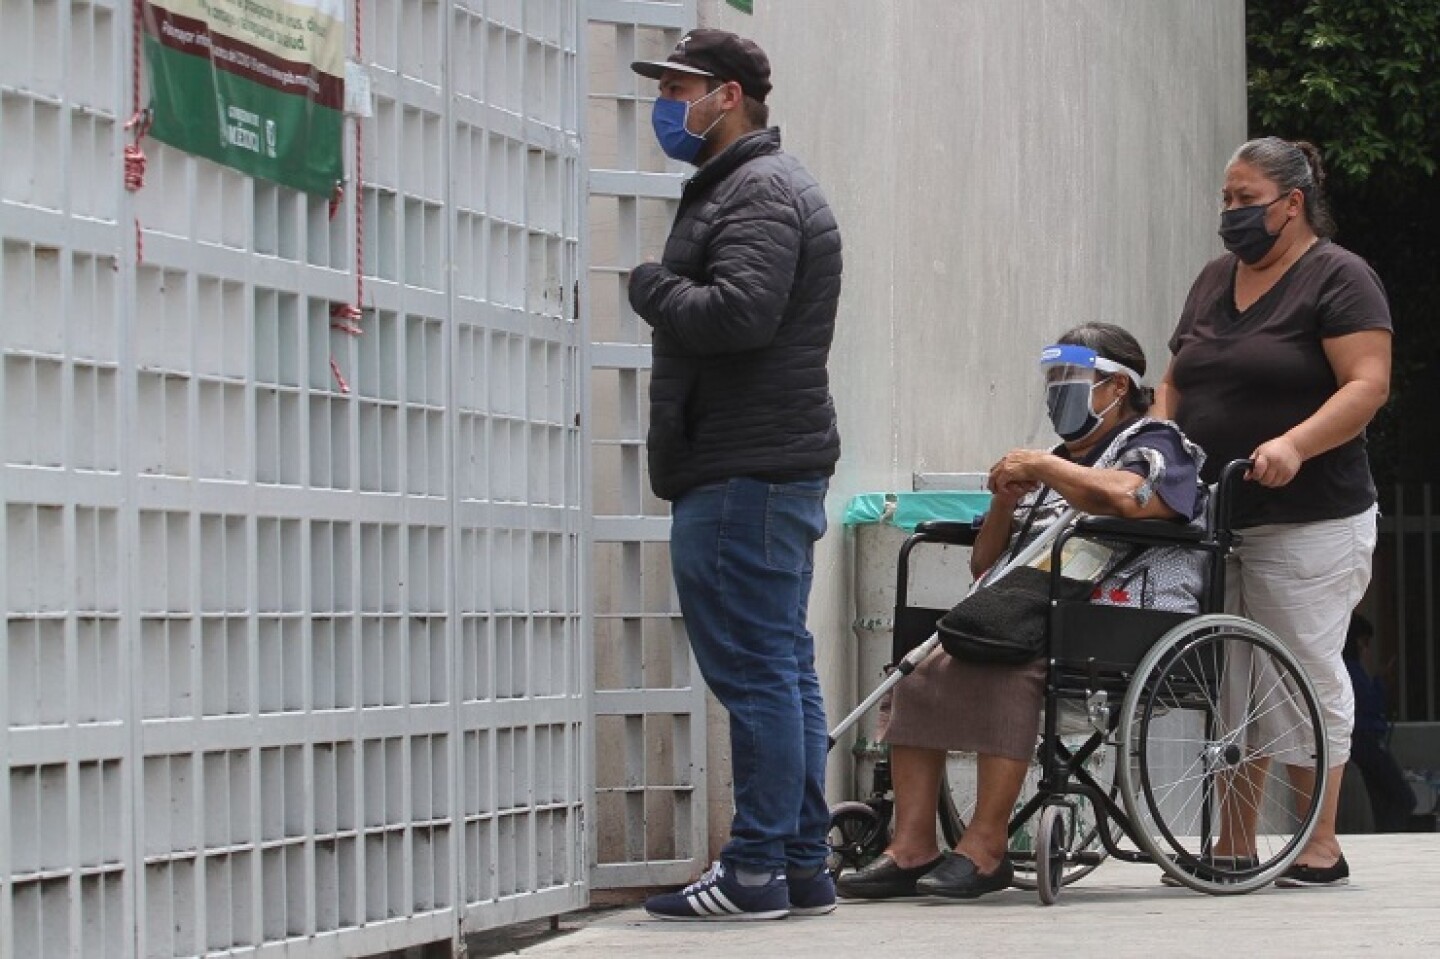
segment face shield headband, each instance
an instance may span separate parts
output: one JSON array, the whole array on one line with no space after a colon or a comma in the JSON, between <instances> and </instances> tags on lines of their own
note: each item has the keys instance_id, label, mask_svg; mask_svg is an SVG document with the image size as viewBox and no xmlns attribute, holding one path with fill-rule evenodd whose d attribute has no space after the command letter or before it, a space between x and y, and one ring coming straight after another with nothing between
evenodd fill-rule
<instances>
[{"instance_id":1,"label":"face shield headband","mask_svg":"<svg viewBox=\"0 0 1440 959\"><path fill-rule=\"evenodd\" d=\"M1046 408L1053 428L1062 439L1072 442L1084 439L1097 430L1109 408L1098 413L1093 408L1092 395L1097 384L1095 373L1124 374L1130 378L1134 388L1139 388L1141 377L1134 370L1101 356L1092 349L1073 344L1056 344L1045 348L1041 353L1040 366L1046 385Z\"/></svg>"}]
</instances>

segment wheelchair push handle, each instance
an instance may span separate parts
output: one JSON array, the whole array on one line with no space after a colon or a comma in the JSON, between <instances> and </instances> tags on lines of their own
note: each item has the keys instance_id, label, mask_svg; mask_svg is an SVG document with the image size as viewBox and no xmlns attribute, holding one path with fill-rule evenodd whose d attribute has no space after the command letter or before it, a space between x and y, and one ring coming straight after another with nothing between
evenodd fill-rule
<instances>
[{"instance_id":1,"label":"wheelchair push handle","mask_svg":"<svg viewBox=\"0 0 1440 959\"><path fill-rule=\"evenodd\" d=\"M1245 479L1254 465L1254 461L1250 459L1237 459L1228 463L1222 468L1219 480L1216 485L1214 506L1215 528L1229 531L1231 523L1231 512L1239 483Z\"/></svg>"}]
</instances>

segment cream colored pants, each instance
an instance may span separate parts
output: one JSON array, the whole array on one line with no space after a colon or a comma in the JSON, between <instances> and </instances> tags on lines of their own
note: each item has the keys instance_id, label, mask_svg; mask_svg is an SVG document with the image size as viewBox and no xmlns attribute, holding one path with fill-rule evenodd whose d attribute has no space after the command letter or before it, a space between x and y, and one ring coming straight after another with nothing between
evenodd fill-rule
<instances>
[{"instance_id":1,"label":"cream colored pants","mask_svg":"<svg viewBox=\"0 0 1440 959\"><path fill-rule=\"evenodd\" d=\"M1279 524L1246 528L1226 570L1226 610L1265 626L1283 641L1305 670L1316 690L1329 748L1328 765L1333 768L1348 761L1354 717L1354 696L1342 655L1349 618L1370 582L1378 511L1374 506L1356 516L1304 524ZM1280 708L1261 711L1251 746L1283 763L1304 766L1314 759L1296 731L1307 725L1295 711ZM1264 663L1227 664L1227 697L1236 689L1229 681L1241 676L1241 666L1252 688L1264 688Z\"/></svg>"}]
</instances>

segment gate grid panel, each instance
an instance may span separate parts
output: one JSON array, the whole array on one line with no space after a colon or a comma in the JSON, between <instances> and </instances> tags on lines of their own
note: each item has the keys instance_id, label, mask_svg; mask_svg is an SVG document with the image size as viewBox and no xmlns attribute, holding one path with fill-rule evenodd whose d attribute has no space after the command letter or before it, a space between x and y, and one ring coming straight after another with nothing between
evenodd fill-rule
<instances>
[{"instance_id":1,"label":"gate grid panel","mask_svg":"<svg viewBox=\"0 0 1440 959\"><path fill-rule=\"evenodd\" d=\"M625 288L631 266L663 248L683 174L679 165L669 164L655 143L649 119L655 83L636 76L628 66L634 59L663 59L697 16L694 0L668 3L589 0L589 83L590 247L587 293L593 341L591 392L594 493L596 788L593 822L596 886L646 886L690 881L707 858L705 692L689 652L672 587L668 551L668 505L649 494L644 452L650 348L649 330L629 307Z\"/></svg>"},{"instance_id":2,"label":"gate grid panel","mask_svg":"<svg viewBox=\"0 0 1440 959\"><path fill-rule=\"evenodd\" d=\"M332 220L326 199L267 184L147 140L147 183L137 195L122 189L120 161L131 97L131 3L0 0L0 397L0 549L3 554L0 725L0 958L282 955L313 957L377 954L583 906L587 898L584 810L589 776L587 428L580 420L590 351L577 318L581 223L578 0L369 0L359 9L375 107L363 124L363 183ZM356 202L364 208L364 335L331 331L331 306L355 301Z\"/></svg>"}]
</instances>

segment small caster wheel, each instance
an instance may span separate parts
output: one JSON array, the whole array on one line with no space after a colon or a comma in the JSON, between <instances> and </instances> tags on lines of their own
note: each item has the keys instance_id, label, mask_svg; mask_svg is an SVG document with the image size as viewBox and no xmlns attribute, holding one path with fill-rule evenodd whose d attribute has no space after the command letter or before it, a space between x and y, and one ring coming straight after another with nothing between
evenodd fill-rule
<instances>
[{"instance_id":1,"label":"small caster wheel","mask_svg":"<svg viewBox=\"0 0 1440 959\"><path fill-rule=\"evenodd\" d=\"M1038 830L1036 852L1036 868L1037 890L1042 904L1049 905L1056 903L1062 888L1068 849L1066 838L1065 807L1061 805L1051 805L1044 808Z\"/></svg>"},{"instance_id":2,"label":"small caster wheel","mask_svg":"<svg viewBox=\"0 0 1440 959\"><path fill-rule=\"evenodd\" d=\"M837 878L846 868L855 869L862 868L883 850L885 841L880 816L873 807L863 802L851 801L832 806L828 841L830 852L825 866L833 878Z\"/></svg>"}]
</instances>

